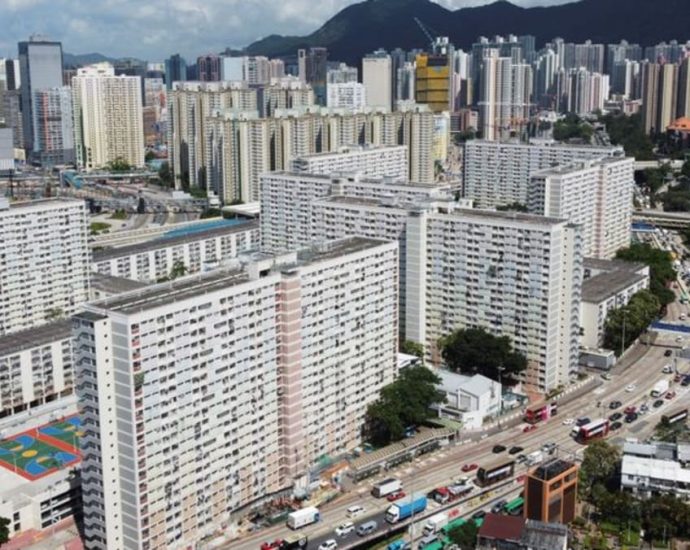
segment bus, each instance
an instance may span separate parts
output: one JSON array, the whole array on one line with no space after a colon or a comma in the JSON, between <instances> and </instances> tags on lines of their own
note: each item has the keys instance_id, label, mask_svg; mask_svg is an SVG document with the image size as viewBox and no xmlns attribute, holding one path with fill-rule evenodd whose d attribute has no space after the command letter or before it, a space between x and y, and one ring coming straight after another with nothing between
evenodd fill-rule
<instances>
[{"instance_id":1,"label":"bus","mask_svg":"<svg viewBox=\"0 0 690 550\"><path fill-rule=\"evenodd\" d=\"M524 497L519 497L509 502L505 505L503 510L506 514L511 515L517 516L522 514L523 509L524 505Z\"/></svg>"},{"instance_id":2,"label":"bus","mask_svg":"<svg viewBox=\"0 0 690 550\"><path fill-rule=\"evenodd\" d=\"M524 421L530 424L535 424L542 421L545 421L557 414L557 403L555 402L544 402L528 407L525 412Z\"/></svg>"},{"instance_id":3,"label":"bus","mask_svg":"<svg viewBox=\"0 0 690 550\"><path fill-rule=\"evenodd\" d=\"M677 423L677 422L686 421L688 414L688 409L686 408L684 409L677 410L672 413L666 414L662 416L661 420L663 424L670 425Z\"/></svg>"},{"instance_id":4,"label":"bus","mask_svg":"<svg viewBox=\"0 0 690 550\"><path fill-rule=\"evenodd\" d=\"M503 460L496 461L485 467L480 467L477 472L477 480L479 485L483 487L493 484L510 477L514 474L515 461L502 459Z\"/></svg>"},{"instance_id":5,"label":"bus","mask_svg":"<svg viewBox=\"0 0 690 550\"><path fill-rule=\"evenodd\" d=\"M575 438L580 443L587 443L594 439L607 437L609 430L609 419L600 419L598 420L592 421L585 425L581 426Z\"/></svg>"}]
</instances>

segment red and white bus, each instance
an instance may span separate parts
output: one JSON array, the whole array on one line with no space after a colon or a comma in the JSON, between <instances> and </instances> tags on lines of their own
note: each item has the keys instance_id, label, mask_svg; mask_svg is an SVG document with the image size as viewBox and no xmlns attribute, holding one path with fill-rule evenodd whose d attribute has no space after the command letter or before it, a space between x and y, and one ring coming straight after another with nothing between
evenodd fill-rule
<instances>
[{"instance_id":1,"label":"red and white bus","mask_svg":"<svg viewBox=\"0 0 690 550\"><path fill-rule=\"evenodd\" d=\"M609 419L600 419L591 422L583 426L581 426L576 436L576 440L581 443L587 443L595 439L607 437L609 430Z\"/></svg>"},{"instance_id":2,"label":"red and white bus","mask_svg":"<svg viewBox=\"0 0 690 550\"><path fill-rule=\"evenodd\" d=\"M535 424L541 421L545 421L557 414L557 403L555 402L542 402L527 408L524 417L524 421L530 424Z\"/></svg>"}]
</instances>

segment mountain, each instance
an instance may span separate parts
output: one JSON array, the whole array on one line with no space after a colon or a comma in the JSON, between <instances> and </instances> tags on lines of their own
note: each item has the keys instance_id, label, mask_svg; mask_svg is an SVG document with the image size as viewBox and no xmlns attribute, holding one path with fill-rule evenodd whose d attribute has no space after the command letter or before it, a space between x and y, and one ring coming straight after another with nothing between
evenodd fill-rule
<instances>
[{"instance_id":1,"label":"mountain","mask_svg":"<svg viewBox=\"0 0 690 550\"><path fill-rule=\"evenodd\" d=\"M435 34L449 37L456 46L468 50L478 37L513 34L519 35L530 34L537 38L537 48L558 35L570 42L582 42L589 39L596 43L616 43L623 39L646 46L674 39L685 41L690 23L690 12L687 0L581 0L559 6L522 8L504 0L478 7L449 10L430 0L368 0L346 7L308 37L272 35L253 43L246 48L246 52L253 55L282 56L295 55L297 49L312 46L326 46L329 50L329 58L357 64L364 55L380 47L391 49L398 47L407 49L428 47L428 40L414 21L415 16Z\"/></svg>"},{"instance_id":2,"label":"mountain","mask_svg":"<svg viewBox=\"0 0 690 550\"><path fill-rule=\"evenodd\" d=\"M112 64L122 60L122 59L108 57L99 53L73 54L64 52L63 55L63 63L64 67L79 67L102 62L108 62Z\"/></svg>"}]
</instances>

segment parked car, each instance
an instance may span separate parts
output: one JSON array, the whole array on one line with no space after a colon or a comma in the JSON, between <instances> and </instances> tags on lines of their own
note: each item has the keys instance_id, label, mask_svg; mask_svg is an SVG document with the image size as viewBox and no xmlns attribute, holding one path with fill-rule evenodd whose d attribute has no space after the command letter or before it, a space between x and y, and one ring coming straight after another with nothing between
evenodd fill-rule
<instances>
[{"instance_id":1,"label":"parked car","mask_svg":"<svg viewBox=\"0 0 690 550\"><path fill-rule=\"evenodd\" d=\"M400 499L405 497L406 495L407 494L403 491L397 491L393 493L392 493L387 496L387 499L389 502L393 502Z\"/></svg>"},{"instance_id":2,"label":"parked car","mask_svg":"<svg viewBox=\"0 0 690 550\"><path fill-rule=\"evenodd\" d=\"M503 452L506 450L506 447L503 445L498 444L493 447L492 452L496 454Z\"/></svg>"},{"instance_id":3,"label":"parked car","mask_svg":"<svg viewBox=\"0 0 690 550\"><path fill-rule=\"evenodd\" d=\"M336 535L341 536L345 536L354 531L355 527L353 523L351 522L346 522L336 527L335 531Z\"/></svg>"}]
</instances>

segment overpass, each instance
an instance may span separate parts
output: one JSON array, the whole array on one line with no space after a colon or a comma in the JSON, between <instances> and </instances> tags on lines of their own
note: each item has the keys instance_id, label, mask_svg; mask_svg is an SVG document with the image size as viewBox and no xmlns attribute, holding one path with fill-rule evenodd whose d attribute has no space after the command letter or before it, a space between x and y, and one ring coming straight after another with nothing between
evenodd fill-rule
<instances>
[{"instance_id":1,"label":"overpass","mask_svg":"<svg viewBox=\"0 0 690 550\"><path fill-rule=\"evenodd\" d=\"M682 229L690 226L690 212L666 212L658 210L635 210L633 213L633 222L645 222L650 223L656 226L672 229Z\"/></svg>"},{"instance_id":2,"label":"overpass","mask_svg":"<svg viewBox=\"0 0 690 550\"><path fill-rule=\"evenodd\" d=\"M68 185L73 187L79 189L90 180L106 180L123 179L146 178L156 177L159 175L156 172L144 171L108 172L97 172L79 173L73 170L64 170L60 172L60 181L62 185Z\"/></svg>"}]
</instances>

